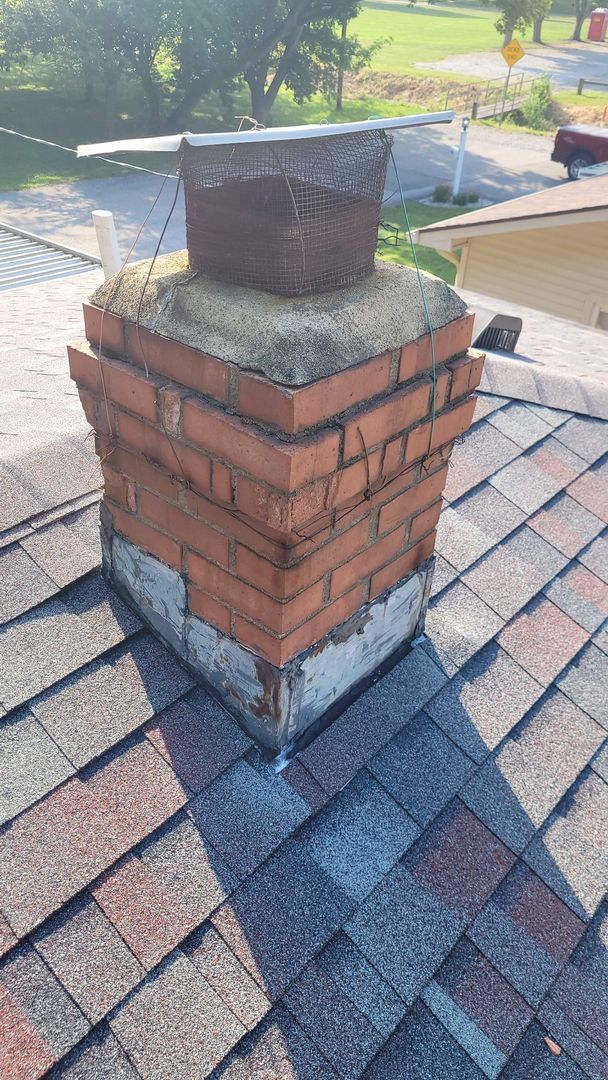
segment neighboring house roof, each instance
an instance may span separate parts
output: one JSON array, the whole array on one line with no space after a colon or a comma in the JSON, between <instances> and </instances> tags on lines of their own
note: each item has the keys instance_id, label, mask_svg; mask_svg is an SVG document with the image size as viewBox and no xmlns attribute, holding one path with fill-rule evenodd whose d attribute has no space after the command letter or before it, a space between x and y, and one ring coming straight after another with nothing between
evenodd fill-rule
<instances>
[{"instance_id":1,"label":"neighboring house roof","mask_svg":"<svg viewBox=\"0 0 608 1080\"><path fill-rule=\"evenodd\" d=\"M591 179L574 182L568 182L521 197L487 207L422 228L417 232L417 242L445 250L449 250L469 237L530 228L534 229L586 221L607 220L608 202L608 176L599 176Z\"/></svg>"},{"instance_id":2,"label":"neighboring house roof","mask_svg":"<svg viewBox=\"0 0 608 1080\"><path fill-rule=\"evenodd\" d=\"M83 273L89 273L93 266L101 264L99 258L55 243L0 222L0 292L20 287Z\"/></svg>"},{"instance_id":3,"label":"neighboring house roof","mask_svg":"<svg viewBox=\"0 0 608 1080\"><path fill-rule=\"evenodd\" d=\"M365 1077L369 1080L455 1080L605 1077L608 1073L606 1032L608 907L602 904L608 872L608 422L570 412L554 385L552 404L526 404L503 395L480 393L474 427L454 451L438 538L438 559L425 639L278 775L271 770L238 727L106 586L99 574L96 497L99 475L64 358L64 342L81 334L77 299L93 287L80 280L12 294L1 315L11 338L1 431L4 532L0 539L0 702L0 796L5 824L0 834L0 1076L23 1080L48 1075L73 1080L290 1078Z\"/></svg>"}]
</instances>

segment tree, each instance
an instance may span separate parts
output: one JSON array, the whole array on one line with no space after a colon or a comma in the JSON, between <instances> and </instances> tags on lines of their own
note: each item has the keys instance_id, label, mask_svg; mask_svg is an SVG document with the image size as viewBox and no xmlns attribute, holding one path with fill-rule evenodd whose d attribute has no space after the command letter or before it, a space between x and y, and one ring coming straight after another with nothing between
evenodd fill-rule
<instances>
[{"instance_id":1,"label":"tree","mask_svg":"<svg viewBox=\"0 0 608 1080\"><path fill-rule=\"evenodd\" d=\"M574 0L575 20L575 24L571 39L574 41L581 41L581 34L584 23L594 6L593 0Z\"/></svg>"},{"instance_id":2,"label":"tree","mask_svg":"<svg viewBox=\"0 0 608 1080\"><path fill-rule=\"evenodd\" d=\"M363 49L353 36L342 42L339 31L342 21L352 19L359 11L362 0L222 0L221 4L208 0L184 0L183 18L176 44L176 102L166 124L172 129L185 127L192 110L205 94L222 86L226 88L238 78L244 79L250 91L252 117L262 123L266 122L281 87L285 85L292 89L297 100L301 101L319 89L327 90L333 82L342 54L347 68L353 68L365 62L371 51Z\"/></svg>"},{"instance_id":3,"label":"tree","mask_svg":"<svg viewBox=\"0 0 608 1080\"><path fill-rule=\"evenodd\" d=\"M250 90L252 117L262 123L267 123L271 109L282 86L286 86L292 91L297 102L301 102L319 90L329 93L335 90L336 74L341 63L344 70L357 68L369 57L370 51L362 49L355 37L342 36L342 26L358 12L360 0L323 0L310 4L288 34L284 35L275 48L269 51L255 63L243 68L242 75ZM267 34L270 27L268 21L259 23L255 31ZM261 0L259 6L267 9L263 14L267 16L270 5L266 0Z\"/></svg>"},{"instance_id":4,"label":"tree","mask_svg":"<svg viewBox=\"0 0 608 1080\"><path fill-rule=\"evenodd\" d=\"M495 24L496 29L503 35L503 46L509 43L516 32L523 33L533 22L535 18L535 5L538 0L485 0L486 3L490 2L501 12Z\"/></svg>"},{"instance_id":5,"label":"tree","mask_svg":"<svg viewBox=\"0 0 608 1080\"><path fill-rule=\"evenodd\" d=\"M533 18L533 41L538 44L542 44L542 26L545 19L549 14L552 6L553 0L533 0L532 10Z\"/></svg>"},{"instance_id":6,"label":"tree","mask_svg":"<svg viewBox=\"0 0 608 1080\"><path fill-rule=\"evenodd\" d=\"M157 129L160 118L159 86L155 68L157 54L161 45L176 28L175 0L2 0L0 8L0 36L8 56L19 57L25 50L33 55L61 56L63 62L83 72L86 97L91 99L94 88L94 73L102 85L108 138L113 136L116 121L118 86L123 73L130 71L140 80L147 104L147 121L149 130Z\"/></svg>"}]
</instances>

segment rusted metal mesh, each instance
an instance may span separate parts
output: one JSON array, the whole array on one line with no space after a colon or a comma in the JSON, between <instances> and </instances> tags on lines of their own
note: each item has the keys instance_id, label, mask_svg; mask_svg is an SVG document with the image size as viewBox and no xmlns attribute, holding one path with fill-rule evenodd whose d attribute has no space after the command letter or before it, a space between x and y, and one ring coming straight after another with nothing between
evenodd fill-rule
<instances>
[{"instance_id":1,"label":"rusted metal mesh","mask_svg":"<svg viewBox=\"0 0 608 1080\"><path fill-rule=\"evenodd\" d=\"M368 131L312 139L201 147L183 146L181 164L186 204L187 244L191 266L223 281L285 295L297 295L329 290L356 282L372 272L391 141L383 131Z\"/></svg>"}]
</instances>

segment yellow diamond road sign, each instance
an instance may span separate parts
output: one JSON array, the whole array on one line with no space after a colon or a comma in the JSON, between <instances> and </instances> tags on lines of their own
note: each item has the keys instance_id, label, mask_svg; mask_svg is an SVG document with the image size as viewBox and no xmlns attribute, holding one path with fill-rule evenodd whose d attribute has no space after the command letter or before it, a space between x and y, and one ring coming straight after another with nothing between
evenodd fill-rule
<instances>
[{"instance_id":1,"label":"yellow diamond road sign","mask_svg":"<svg viewBox=\"0 0 608 1080\"><path fill-rule=\"evenodd\" d=\"M511 67L519 61L525 54L525 52L518 40L514 39L508 44L502 48L501 52L508 66Z\"/></svg>"}]
</instances>

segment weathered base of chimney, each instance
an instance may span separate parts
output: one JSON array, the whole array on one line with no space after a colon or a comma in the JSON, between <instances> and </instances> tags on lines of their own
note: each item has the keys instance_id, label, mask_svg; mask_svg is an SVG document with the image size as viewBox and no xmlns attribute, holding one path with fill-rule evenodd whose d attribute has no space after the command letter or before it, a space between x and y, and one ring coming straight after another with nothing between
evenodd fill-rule
<instances>
[{"instance_id":1,"label":"weathered base of chimney","mask_svg":"<svg viewBox=\"0 0 608 1080\"><path fill-rule=\"evenodd\" d=\"M364 605L349 619L279 668L189 611L185 586L178 572L106 528L103 532L104 574L111 584L133 605L159 637L174 649L191 671L205 683L255 741L273 757L286 756L296 742L300 743L308 729L319 730L325 716L333 718L364 689L371 676L396 655L403 654L408 644L422 632L432 578L433 557L372 602Z\"/></svg>"}]
</instances>

